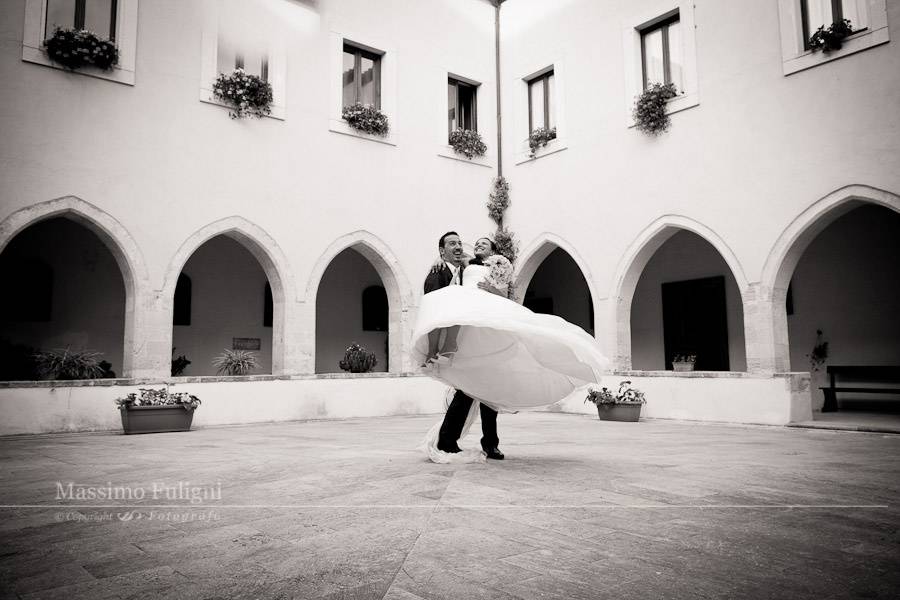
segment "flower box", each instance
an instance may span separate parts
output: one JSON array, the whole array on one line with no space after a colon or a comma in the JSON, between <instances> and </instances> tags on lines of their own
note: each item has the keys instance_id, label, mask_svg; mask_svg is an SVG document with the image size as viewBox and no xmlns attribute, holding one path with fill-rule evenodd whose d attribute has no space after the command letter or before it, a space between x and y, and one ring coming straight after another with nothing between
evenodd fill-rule
<instances>
[{"instance_id":1,"label":"flower box","mask_svg":"<svg viewBox=\"0 0 900 600\"><path fill-rule=\"evenodd\" d=\"M626 403L602 404L597 404L599 419L607 421L630 422L638 422L640 415L642 403Z\"/></svg>"},{"instance_id":2,"label":"flower box","mask_svg":"<svg viewBox=\"0 0 900 600\"><path fill-rule=\"evenodd\" d=\"M154 433L184 431L190 430L195 409L179 406L133 406L120 408L121 419L125 434Z\"/></svg>"},{"instance_id":3,"label":"flower box","mask_svg":"<svg viewBox=\"0 0 900 600\"><path fill-rule=\"evenodd\" d=\"M689 372L694 370L695 362L690 362L684 361L686 362L673 362L673 370L676 372Z\"/></svg>"}]
</instances>

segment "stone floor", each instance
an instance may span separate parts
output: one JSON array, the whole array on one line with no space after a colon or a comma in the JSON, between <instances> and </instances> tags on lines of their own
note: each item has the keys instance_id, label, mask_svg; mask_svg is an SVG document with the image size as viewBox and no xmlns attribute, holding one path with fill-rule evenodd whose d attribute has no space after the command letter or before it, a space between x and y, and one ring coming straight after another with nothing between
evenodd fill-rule
<instances>
[{"instance_id":1,"label":"stone floor","mask_svg":"<svg viewBox=\"0 0 900 600\"><path fill-rule=\"evenodd\" d=\"M244 426L150 435L68 434L0 439L0 598L143 598L384 598L392 600L440 599L765 598L896 598L900 578L900 435L790 428L732 426L663 421L611 423L580 415L536 413L500 416L500 432L507 461L457 466L428 464L413 448L436 417L401 417ZM70 484L117 487L143 500L56 499ZM217 494L192 506L187 486L178 494L178 482Z\"/></svg>"}]
</instances>

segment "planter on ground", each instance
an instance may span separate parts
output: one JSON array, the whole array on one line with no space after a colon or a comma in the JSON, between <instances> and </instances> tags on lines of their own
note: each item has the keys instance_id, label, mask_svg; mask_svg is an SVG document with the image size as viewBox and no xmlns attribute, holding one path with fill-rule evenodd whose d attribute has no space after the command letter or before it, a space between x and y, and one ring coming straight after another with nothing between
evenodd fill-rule
<instances>
[{"instance_id":1,"label":"planter on ground","mask_svg":"<svg viewBox=\"0 0 900 600\"><path fill-rule=\"evenodd\" d=\"M618 403L614 404L598 404L597 406L599 419L607 421L632 422L638 422L640 415L642 405L639 403Z\"/></svg>"},{"instance_id":2,"label":"planter on ground","mask_svg":"<svg viewBox=\"0 0 900 600\"><path fill-rule=\"evenodd\" d=\"M154 433L184 431L190 430L195 409L179 406L136 406L128 408L124 407L120 409L122 423L125 434Z\"/></svg>"}]
</instances>

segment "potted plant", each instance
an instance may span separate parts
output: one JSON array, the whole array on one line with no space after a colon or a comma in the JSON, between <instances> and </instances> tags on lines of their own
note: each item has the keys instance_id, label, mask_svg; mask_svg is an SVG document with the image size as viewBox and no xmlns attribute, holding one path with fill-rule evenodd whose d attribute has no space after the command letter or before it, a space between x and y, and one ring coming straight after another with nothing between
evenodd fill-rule
<instances>
[{"instance_id":1,"label":"potted plant","mask_svg":"<svg viewBox=\"0 0 900 600\"><path fill-rule=\"evenodd\" d=\"M677 87L672 83L663 84L657 83L651 83L636 99L633 114L635 125L638 130L651 135L657 135L667 130L670 124L670 120L667 111L667 101L677 96Z\"/></svg>"},{"instance_id":2,"label":"potted plant","mask_svg":"<svg viewBox=\"0 0 900 600\"><path fill-rule=\"evenodd\" d=\"M373 351L370 351L354 342L346 349L344 358L339 363L340 369L353 373L362 373L371 372L378 362Z\"/></svg>"},{"instance_id":3,"label":"potted plant","mask_svg":"<svg viewBox=\"0 0 900 600\"><path fill-rule=\"evenodd\" d=\"M621 382L617 392L613 394L608 388L604 387L600 390L590 389L584 402L593 402L598 410L598 416L600 420L627 422L637 422L640 416L641 406L646 403L644 393L637 389L631 387L631 381L626 380Z\"/></svg>"},{"instance_id":4,"label":"potted plant","mask_svg":"<svg viewBox=\"0 0 900 600\"><path fill-rule=\"evenodd\" d=\"M534 158L538 149L546 146L549 142L557 137L557 132L555 127L551 128L538 127L531 132L528 139L530 151L530 157Z\"/></svg>"},{"instance_id":5,"label":"potted plant","mask_svg":"<svg viewBox=\"0 0 900 600\"><path fill-rule=\"evenodd\" d=\"M384 137L389 131L389 124L387 116L378 109L373 106L363 104L358 102L343 107L342 114L342 118L354 129L363 133Z\"/></svg>"},{"instance_id":6,"label":"potted plant","mask_svg":"<svg viewBox=\"0 0 900 600\"><path fill-rule=\"evenodd\" d=\"M693 371L694 369L697 357L696 354L675 354L672 360L673 370L676 372L686 372Z\"/></svg>"},{"instance_id":7,"label":"potted plant","mask_svg":"<svg viewBox=\"0 0 900 600\"><path fill-rule=\"evenodd\" d=\"M255 75L246 73L243 69L237 68L230 74L220 73L213 85L213 93L214 97L232 107L229 116L233 119L237 119L252 116L261 118L270 114L273 100L272 85Z\"/></svg>"},{"instance_id":8,"label":"potted plant","mask_svg":"<svg viewBox=\"0 0 900 600\"><path fill-rule=\"evenodd\" d=\"M82 29L65 29L57 27L50 38L44 40L43 45L45 51L51 60L71 70L75 70L87 66L92 66L106 71L111 70L118 61L118 50L113 42L98 36L92 32Z\"/></svg>"},{"instance_id":9,"label":"potted plant","mask_svg":"<svg viewBox=\"0 0 900 600\"><path fill-rule=\"evenodd\" d=\"M88 350L72 351L68 348L62 349L54 349L46 351L41 351L34 354L34 359L37 370L44 377L54 380L76 380L104 378L104 369L102 365L102 353Z\"/></svg>"},{"instance_id":10,"label":"potted plant","mask_svg":"<svg viewBox=\"0 0 900 600\"><path fill-rule=\"evenodd\" d=\"M256 354L250 351L242 350L233 350L225 349L220 355L213 360L213 364L217 369L217 374L231 376L241 376L249 374L252 370L258 368L258 360Z\"/></svg>"},{"instance_id":11,"label":"potted plant","mask_svg":"<svg viewBox=\"0 0 900 600\"><path fill-rule=\"evenodd\" d=\"M124 434L169 432L190 430L194 412L201 402L197 397L187 393L170 393L166 387L158 390L140 388L138 393L129 393L123 398L117 398L115 401L120 411Z\"/></svg>"},{"instance_id":12,"label":"potted plant","mask_svg":"<svg viewBox=\"0 0 900 600\"><path fill-rule=\"evenodd\" d=\"M175 357L174 353L176 348L174 346L172 350L171 371L171 376L181 376L187 367L191 362L184 354Z\"/></svg>"},{"instance_id":13,"label":"potted plant","mask_svg":"<svg viewBox=\"0 0 900 600\"><path fill-rule=\"evenodd\" d=\"M831 394L826 395L823 391L822 388L827 386L827 377L826 373L822 368L825 364L829 355L829 343L824 340L824 335L822 329L817 329L814 345L811 351L807 356L810 366L810 389L814 399L813 408L821 408L822 412L832 412L838 410L836 398Z\"/></svg>"},{"instance_id":14,"label":"potted plant","mask_svg":"<svg viewBox=\"0 0 900 600\"><path fill-rule=\"evenodd\" d=\"M453 148L456 153L464 156L470 160L475 157L481 157L486 153L487 147L479 133L473 130L457 129L449 135L449 145Z\"/></svg>"},{"instance_id":15,"label":"potted plant","mask_svg":"<svg viewBox=\"0 0 900 600\"><path fill-rule=\"evenodd\" d=\"M811 51L821 50L825 53L835 50L839 50L842 46L843 40L854 32L850 20L844 19L841 21L833 23L827 28L823 25L819 27L815 33L808 39L808 46Z\"/></svg>"}]
</instances>

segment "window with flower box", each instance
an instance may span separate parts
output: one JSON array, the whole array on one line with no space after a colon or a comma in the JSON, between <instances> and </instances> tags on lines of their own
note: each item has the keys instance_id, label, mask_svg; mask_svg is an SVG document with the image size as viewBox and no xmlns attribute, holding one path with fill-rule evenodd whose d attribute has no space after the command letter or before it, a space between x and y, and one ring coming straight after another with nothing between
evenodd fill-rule
<instances>
[{"instance_id":1,"label":"window with flower box","mask_svg":"<svg viewBox=\"0 0 900 600\"><path fill-rule=\"evenodd\" d=\"M63 70L63 66L50 60L44 48L44 41L51 37L56 29L88 30L101 38L107 39L114 43L118 51L118 62L110 69L106 71L90 66L72 72L92 77L133 85L135 80L135 61L137 32L138 0L25 0L25 17L23 34L22 57L25 61Z\"/></svg>"},{"instance_id":2,"label":"window with flower box","mask_svg":"<svg viewBox=\"0 0 900 600\"><path fill-rule=\"evenodd\" d=\"M783 64L783 74L788 75L801 71L886 43L890 40L886 7L886 0L778 0ZM827 52L810 48L809 40L820 27L827 29L836 23L840 23L844 18L850 21L852 32L842 40L841 47Z\"/></svg>"},{"instance_id":3,"label":"window with flower box","mask_svg":"<svg viewBox=\"0 0 900 600\"><path fill-rule=\"evenodd\" d=\"M343 107L358 103L381 109L381 58L383 53L356 45L345 40L343 50L343 69L342 73Z\"/></svg>"}]
</instances>

